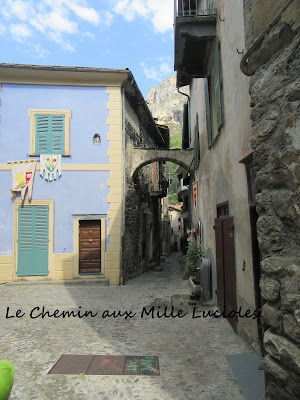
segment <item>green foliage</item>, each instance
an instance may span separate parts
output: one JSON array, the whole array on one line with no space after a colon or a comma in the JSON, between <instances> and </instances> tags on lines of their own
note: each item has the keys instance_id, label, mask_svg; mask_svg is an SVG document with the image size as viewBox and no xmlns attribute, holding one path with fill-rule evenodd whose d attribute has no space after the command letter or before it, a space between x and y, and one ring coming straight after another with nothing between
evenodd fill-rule
<instances>
[{"instance_id":1,"label":"green foliage","mask_svg":"<svg viewBox=\"0 0 300 400\"><path fill-rule=\"evenodd\" d=\"M172 183L170 185L168 189L168 192L169 204L179 204L178 198L177 197L176 188L178 181L177 176L174 172L177 167L177 165L173 163L169 162L166 162L167 170L169 171L170 175L169 174L165 177L168 179L168 178L172 179ZM168 127L170 131L170 149L181 149L182 147L182 129L180 124L176 123L167 123Z\"/></svg>"},{"instance_id":2,"label":"green foliage","mask_svg":"<svg viewBox=\"0 0 300 400\"><path fill-rule=\"evenodd\" d=\"M181 149L182 147L182 129L180 124L174 123L169 123L168 126L170 133L170 149Z\"/></svg>"},{"instance_id":3,"label":"green foliage","mask_svg":"<svg viewBox=\"0 0 300 400\"><path fill-rule=\"evenodd\" d=\"M185 254L184 258L186 261L188 266L192 272L194 277L197 279L200 279L200 270L198 265L198 261L199 259L203 254L197 244L195 239L189 241L188 249L186 255Z\"/></svg>"}]
</instances>

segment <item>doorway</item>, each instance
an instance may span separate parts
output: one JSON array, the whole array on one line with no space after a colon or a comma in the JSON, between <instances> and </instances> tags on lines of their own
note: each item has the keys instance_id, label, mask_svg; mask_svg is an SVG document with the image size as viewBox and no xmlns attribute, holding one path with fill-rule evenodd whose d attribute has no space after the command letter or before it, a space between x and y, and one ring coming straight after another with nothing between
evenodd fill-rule
<instances>
[{"instance_id":1,"label":"doorway","mask_svg":"<svg viewBox=\"0 0 300 400\"><path fill-rule=\"evenodd\" d=\"M101 273L101 224L100 220L80 220L79 223L79 274L89 273L90 274Z\"/></svg>"},{"instance_id":2,"label":"doorway","mask_svg":"<svg viewBox=\"0 0 300 400\"><path fill-rule=\"evenodd\" d=\"M229 213L228 204L224 207L224 203L221 209L217 211L218 218L215 219L215 223L216 255L217 281L217 303L221 312L224 311L227 316L231 311L237 311L236 282L235 252L234 239L234 228L233 217L228 215L224 215L224 209ZM237 334L237 318L236 314L233 318L227 317L228 321Z\"/></svg>"}]
</instances>

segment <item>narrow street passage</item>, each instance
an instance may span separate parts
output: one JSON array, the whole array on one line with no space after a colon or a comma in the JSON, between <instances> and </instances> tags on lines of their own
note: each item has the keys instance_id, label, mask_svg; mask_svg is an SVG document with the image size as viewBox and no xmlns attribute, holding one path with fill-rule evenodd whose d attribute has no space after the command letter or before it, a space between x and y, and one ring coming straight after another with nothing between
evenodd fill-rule
<instances>
[{"instance_id":1,"label":"narrow street passage","mask_svg":"<svg viewBox=\"0 0 300 400\"><path fill-rule=\"evenodd\" d=\"M55 400L59 399L88 400L134 399L143 400L211 400L241 400L246 398L238 385L228 361L231 356L254 353L245 341L234 333L227 320L213 317L195 317L201 315L199 308L194 310L189 298L190 291L188 281L182 280L184 265L182 257L179 253L173 253L162 265L163 271L152 270L120 286L101 287L97 284L40 283L36 282L4 284L0 285L0 359L10 361L15 367L15 380L10 400L22 399ZM47 374L63 354L80 355L159 356L159 375L89 375Z\"/></svg>"}]
</instances>

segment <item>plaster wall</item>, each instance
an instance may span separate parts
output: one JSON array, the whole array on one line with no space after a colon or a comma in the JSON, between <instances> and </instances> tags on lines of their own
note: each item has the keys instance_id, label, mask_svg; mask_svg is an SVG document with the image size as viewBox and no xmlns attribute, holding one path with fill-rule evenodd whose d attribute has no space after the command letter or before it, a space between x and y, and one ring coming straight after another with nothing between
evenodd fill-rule
<instances>
[{"instance_id":1,"label":"plaster wall","mask_svg":"<svg viewBox=\"0 0 300 400\"><path fill-rule=\"evenodd\" d=\"M106 171L63 171L61 178L56 181L49 182L41 178L37 170L35 174L32 199L50 199L54 200L55 207L54 218L54 253L73 253L73 225L72 214L107 214L109 206L107 202L107 197L109 190L106 183L110 173ZM13 248L13 241L12 241L14 226L13 215L12 211L13 207L13 202L10 191L12 180L11 171L0 171L1 186L3 189L0 193L1 214L0 237L1 246L0 251L0 255L8 255L12 254ZM17 195L17 200L21 197ZM78 186L80 181L80 189Z\"/></svg>"},{"instance_id":2,"label":"plaster wall","mask_svg":"<svg viewBox=\"0 0 300 400\"><path fill-rule=\"evenodd\" d=\"M34 159L38 161L34 182L32 198L36 200L52 200L54 205L53 256L59 269L54 264L53 273L48 279L70 279L78 275L78 246L75 233L79 234L77 226L72 218L74 214L80 215L93 214L107 216L107 221L101 221L103 259L102 267L111 283L119 284L121 215L117 212L120 208L122 180L121 167L122 160L121 155L122 138L121 131L121 97L120 88L115 87L52 86L44 85L2 84L0 94L1 105L0 142L1 149L0 160L0 178L2 190L0 194L1 214L0 247L0 278L8 280L14 276L16 268L13 255L13 233L16 228L16 222L13 216L13 202L10 195L11 181L11 166L6 162L13 161ZM39 176L39 157L29 157L30 135L30 119L27 112L31 109L71 110L70 129L70 156L62 158L62 175L58 180L49 182ZM101 136L101 144L93 144L93 137L96 132Z\"/></svg>"},{"instance_id":3,"label":"plaster wall","mask_svg":"<svg viewBox=\"0 0 300 400\"><path fill-rule=\"evenodd\" d=\"M93 87L32 85L2 84L1 99L0 148L1 146L0 163L4 163L8 161L29 159L29 148L30 138L29 134L30 120L28 113L30 109L71 110L72 114L70 121L70 143L71 157L63 157L63 163L110 163L107 155L108 143L107 138L108 128L107 123L108 111L106 105L108 98L105 88ZM93 144L93 136L97 132L101 138L101 145Z\"/></svg>"},{"instance_id":4,"label":"plaster wall","mask_svg":"<svg viewBox=\"0 0 300 400\"><path fill-rule=\"evenodd\" d=\"M208 147L204 90L204 79L193 79L191 86L191 119L192 141L195 132L196 116L198 112L199 124L200 148L200 164L195 178L198 182L198 209L193 214L193 227L197 226L199 218L202 223L203 237L202 235L203 250L212 256L213 272L213 285L212 292L215 293L216 287L216 268L214 220L217 216L216 205L226 201L229 201L229 215L234 217L236 274L237 306L243 309L255 309L254 284L252 260L250 222L248 204L248 192L245 166L238 162L252 152L250 144L250 114L249 79L242 74L239 67L241 57L236 50L242 51L245 47L244 38L243 7L242 3L231 0L219 1L219 11L223 21L217 20L217 34L220 39L223 82L224 124L219 135L211 148ZM250 342L257 341L256 322L239 318L238 331Z\"/></svg>"},{"instance_id":5,"label":"plaster wall","mask_svg":"<svg viewBox=\"0 0 300 400\"><path fill-rule=\"evenodd\" d=\"M173 210L169 212L171 221L171 228L172 228L174 233L177 234L179 233L179 231L178 227L181 226L181 222L178 222L178 218L182 217L180 211L177 211Z\"/></svg>"}]
</instances>

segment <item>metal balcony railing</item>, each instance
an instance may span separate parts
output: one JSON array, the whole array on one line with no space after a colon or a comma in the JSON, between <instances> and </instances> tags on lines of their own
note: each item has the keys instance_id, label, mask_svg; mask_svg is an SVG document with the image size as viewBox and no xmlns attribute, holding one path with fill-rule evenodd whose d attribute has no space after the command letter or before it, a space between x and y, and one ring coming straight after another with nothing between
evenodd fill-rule
<instances>
[{"instance_id":1,"label":"metal balcony railing","mask_svg":"<svg viewBox=\"0 0 300 400\"><path fill-rule=\"evenodd\" d=\"M216 0L174 0L174 14L175 18L177 17L192 16L201 16L216 15L217 13L216 4Z\"/></svg>"}]
</instances>

